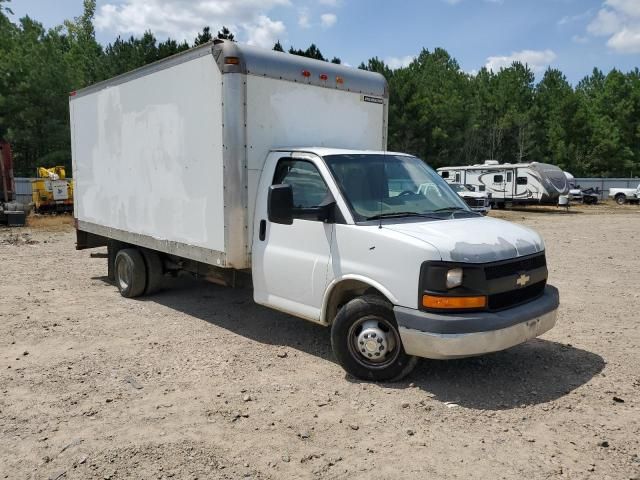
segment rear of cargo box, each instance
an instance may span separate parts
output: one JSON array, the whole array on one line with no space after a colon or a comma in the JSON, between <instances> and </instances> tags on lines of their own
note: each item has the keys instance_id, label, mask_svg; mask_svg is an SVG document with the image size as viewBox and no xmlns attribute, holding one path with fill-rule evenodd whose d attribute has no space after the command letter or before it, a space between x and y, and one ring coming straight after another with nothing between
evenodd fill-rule
<instances>
[{"instance_id":1,"label":"rear of cargo box","mask_svg":"<svg viewBox=\"0 0 640 480\"><path fill-rule=\"evenodd\" d=\"M222 122L222 75L211 54L211 47L191 51L174 59L144 68L73 94L70 103L76 217L80 230L219 266L230 266L227 242L242 240L225 238L225 221Z\"/></svg>"}]
</instances>

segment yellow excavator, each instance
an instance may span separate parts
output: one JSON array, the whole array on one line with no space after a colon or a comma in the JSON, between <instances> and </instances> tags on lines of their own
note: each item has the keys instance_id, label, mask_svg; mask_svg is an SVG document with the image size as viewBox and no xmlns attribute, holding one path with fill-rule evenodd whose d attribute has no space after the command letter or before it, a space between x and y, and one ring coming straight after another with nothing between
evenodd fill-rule
<instances>
[{"instance_id":1,"label":"yellow excavator","mask_svg":"<svg viewBox=\"0 0 640 480\"><path fill-rule=\"evenodd\" d=\"M40 167L37 171L37 178L32 181L32 195L35 211L39 213L68 212L73 211L73 181L66 178L66 172L64 166L57 166L50 168Z\"/></svg>"}]
</instances>

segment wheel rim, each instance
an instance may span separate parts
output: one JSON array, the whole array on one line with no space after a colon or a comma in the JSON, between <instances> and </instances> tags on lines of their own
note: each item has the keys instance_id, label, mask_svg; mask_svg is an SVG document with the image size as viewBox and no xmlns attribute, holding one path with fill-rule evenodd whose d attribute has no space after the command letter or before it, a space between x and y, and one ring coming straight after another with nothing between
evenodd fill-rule
<instances>
[{"instance_id":1,"label":"wheel rim","mask_svg":"<svg viewBox=\"0 0 640 480\"><path fill-rule=\"evenodd\" d=\"M131 282L131 270L127 264L127 261L122 260L117 263L116 270L117 275L118 285L121 291L126 290L129 286Z\"/></svg>"},{"instance_id":2,"label":"wheel rim","mask_svg":"<svg viewBox=\"0 0 640 480\"><path fill-rule=\"evenodd\" d=\"M357 320L350 328L348 334L348 345L350 353L355 360L362 365L368 368L379 369L384 368L393 363L398 357L400 350L400 339L396 329L387 319L377 316L366 316Z\"/></svg>"}]
</instances>

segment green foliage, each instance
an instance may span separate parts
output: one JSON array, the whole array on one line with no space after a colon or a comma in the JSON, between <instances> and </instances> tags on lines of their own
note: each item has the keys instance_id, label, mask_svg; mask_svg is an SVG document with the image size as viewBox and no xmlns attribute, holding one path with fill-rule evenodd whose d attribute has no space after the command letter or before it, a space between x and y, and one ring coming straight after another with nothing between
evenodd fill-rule
<instances>
[{"instance_id":1,"label":"green foliage","mask_svg":"<svg viewBox=\"0 0 640 480\"><path fill-rule=\"evenodd\" d=\"M217 38L220 39L232 41L236 41L233 39L235 38L233 33L225 26L223 26L222 30L217 32Z\"/></svg>"},{"instance_id":2,"label":"green foliage","mask_svg":"<svg viewBox=\"0 0 640 480\"><path fill-rule=\"evenodd\" d=\"M198 34L194 41L194 46L198 46L206 43L211 41L213 38L209 26L205 26L202 32Z\"/></svg>"},{"instance_id":3,"label":"green foliage","mask_svg":"<svg viewBox=\"0 0 640 480\"><path fill-rule=\"evenodd\" d=\"M442 48L432 51L424 50L408 67L392 70L376 57L360 64L359 68L380 73L387 79L390 92L388 149L410 152L417 155L434 167L471 164L494 158L502 162L536 161L556 164L578 176L622 176L637 175L640 171L640 69L625 73L613 70L607 75L596 69L573 89L559 70L548 69L536 86L533 73L527 66L517 62L497 73L483 69L473 76L463 72L455 61Z\"/></svg>"},{"instance_id":4,"label":"green foliage","mask_svg":"<svg viewBox=\"0 0 640 480\"><path fill-rule=\"evenodd\" d=\"M359 68L379 73L388 80L390 94L389 117L389 148L416 154L434 167L481 162L488 158L505 162L534 161L554 163L578 176L626 176L640 173L640 69L625 73L614 69L607 74L595 69L573 88L559 70L549 68L536 85L533 73L526 65L516 63L495 73L482 68L476 75L467 74L444 49L422 50L408 67L392 69L376 56L360 64ZM0 135L12 143L18 175L32 175L37 166L63 164L70 170L70 140L67 93L96 82L115 76L188 49L190 45L169 39L159 43L150 30L140 37L118 38L104 48L96 41L93 23L96 0L83 0L83 15L49 30L27 16L14 23L9 20L8 0L0 0ZM290 48L289 53L329 62L314 43L305 50ZM201 45L214 39L210 27L204 27L194 41L194 45ZM234 34L223 26L215 37L234 41ZM283 52L282 44L278 41L272 49ZM332 57L331 63L342 63L338 57Z\"/></svg>"},{"instance_id":5,"label":"green foliage","mask_svg":"<svg viewBox=\"0 0 640 480\"><path fill-rule=\"evenodd\" d=\"M288 53L295 55L301 56L318 60L329 62L329 59L324 57L320 50L316 45L312 43L306 50L296 49L292 46L290 48ZM283 51L282 46L278 40L273 49L277 51ZM341 64L341 59L334 56L330 61L330 63Z\"/></svg>"}]
</instances>

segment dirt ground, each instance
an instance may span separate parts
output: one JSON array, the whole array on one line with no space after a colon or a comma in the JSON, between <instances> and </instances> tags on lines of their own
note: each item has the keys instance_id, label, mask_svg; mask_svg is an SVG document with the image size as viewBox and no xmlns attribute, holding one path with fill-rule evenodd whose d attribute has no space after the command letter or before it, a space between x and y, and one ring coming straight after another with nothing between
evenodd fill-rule
<instances>
[{"instance_id":1,"label":"dirt ground","mask_svg":"<svg viewBox=\"0 0 640 480\"><path fill-rule=\"evenodd\" d=\"M567 214L555 208L491 213L536 228L546 240L551 282L561 290L561 307L557 326L541 338L501 353L455 361L422 361L406 380L392 384L369 384L347 377L332 357L327 329L254 305L249 291L227 289L188 278L169 279L165 291L141 300L126 300L106 280L106 260L75 249L70 218L35 220L29 228L0 229L0 477L45 479L210 478L368 478L506 478L639 479L640 469L640 207L601 207L575 207Z\"/></svg>"}]
</instances>

